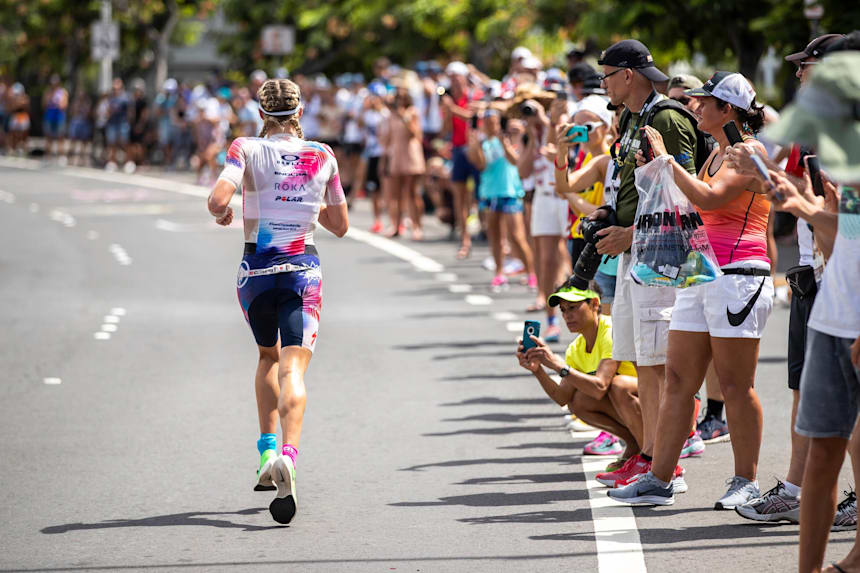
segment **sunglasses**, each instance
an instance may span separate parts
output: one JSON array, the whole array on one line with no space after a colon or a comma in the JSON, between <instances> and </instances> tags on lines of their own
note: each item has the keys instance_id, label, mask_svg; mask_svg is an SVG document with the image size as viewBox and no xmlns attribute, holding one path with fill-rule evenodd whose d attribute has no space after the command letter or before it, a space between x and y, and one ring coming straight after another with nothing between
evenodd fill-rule
<instances>
[{"instance_id":1,"label":"sunglasses","mask_svg":"<svg viewBox=\"0 0 860 573\"><path fill-rule=\"evenodd\" d=\"M619 68L619 69L615 71L608 74L599 74L598 76L601 82L605 81L607 78L611 77L611 76L623 71L628 68Z\"/></svg>"},{"instance_id":2,"label":"sunglasses","mask_svg":"<svg viewBox=\"0 0 860 573\"><path fill-rule=\"evenodd\" d=\"M817 61L802 61L797 63L797 67L802 70L805 66L816 65L820 62Z\"/></svg>"},{"instance_id":3,"label":"sunglasses","mask_svg":"<svg viewBox=\"0 0 860 573\"><path fill-rule=\"evenodd\" d=\"M673 99L677 101L686 106L691 100L690 96L682 95L671 99Z\"/></svg>"}]
</instances>

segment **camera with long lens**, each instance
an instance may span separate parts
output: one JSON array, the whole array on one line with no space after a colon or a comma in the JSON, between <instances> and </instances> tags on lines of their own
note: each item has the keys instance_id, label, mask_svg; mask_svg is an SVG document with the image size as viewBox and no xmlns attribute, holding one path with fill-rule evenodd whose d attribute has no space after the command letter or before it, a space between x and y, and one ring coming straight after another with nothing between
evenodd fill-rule
<instances>
[{"instance_id":1,"label":"camera with long lens","mask_svg":"<svg viewBox=\"0 0 860 573\"><path fill-rule=\"evenodd\" d=\"M596 243L603 237L596 235L599 231L618 224L615 212L610 206L604 206L599 209L608 213L605 217L593 220L583 218L581 224L581 232L586 243L573 269L573 276L569 279L573 287L580 289L587 289L590 281L594 278L603 257L597 250Z\"/></svg>"},{"instance_id":2,"label":"camera with long lens","mask_svg":"<svg viewBox=\"0 0 860 573\"><path fill-rule=\"evenodd\" d=\"M538 109L536 104L532 102L527 101L522 103L520 107L520 112L523 117L538 116Z\"/></svg>"}]
</instances>

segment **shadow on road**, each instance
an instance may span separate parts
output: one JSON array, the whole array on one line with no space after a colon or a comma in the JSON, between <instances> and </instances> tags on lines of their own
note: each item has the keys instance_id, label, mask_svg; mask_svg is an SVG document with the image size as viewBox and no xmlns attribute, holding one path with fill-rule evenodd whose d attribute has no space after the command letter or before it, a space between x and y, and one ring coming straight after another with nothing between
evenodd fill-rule
<instances>
[{"instance_id":1,"label":"shadow on road","mask_svg":"<svg viewBox=\"0 0 860 573\"><path fill-rule=\"evenodd\" d=\"M471 478L457 483L454 485L490 485L501 484L518 485L548 483L565 483L584 482L583 474L579 473L547 474L527 474L493 477Z\"/></svg>"},{"instance_id":2,"label":"shadow on road","mask_svg":"<svg viewBox=\"0 0 860 573\"><path fill-rule=\"evenodd\" d=\"M588 492L583 490L564 489L566 490L508 493L498 492L442 497L437 501L419 502L396 502L388 505L398 507L428 507L451 506L486 507L499 507L525 505L540 505L561 502L583 500L588 498Z\"/></svg>"},{"instance_id":3,"label":"shadow on road","mask_svg":"<svg viewBox=\"0 0 860 573\"><path fill-rule=\"evenodd\" d=\"M422 344L394 345L392 349L413 351L415 350L438 349L459 349L472 348L484 346L507 346L515 349L514 343L511 338L506 340L490 340L476 341L472 340L464 341L442 342L434 342ZM511 355L514 355L512 350Z\"/></svg>"},{"instance_id":4,"label":"shadow on road","mask_svg":"<svg viewBox=\"0 0 860 573\"><path fill-rule=\"evenodd\" d=\"M571 455L563 456L537 456L514 458L509 457L497 458L488 458L457 460L417 465L401 469L400 471L420 471L428 468L457 467L477 465L505 464L503 465L516 464L553 463L565 465L579 464L579 457Z\"/></svg>"},{"instance_id":5,"label":"shadow on road","mask_svg":"<svg viewBox=\"0 0 860 573\"><path fill-rule=\"evenodd\" d=\"M490 396L466 399L458 402L443 403L439 405L444 407L455 406L491 405L503 405L507 406L514 405L547 405L547 398L541 398L513 399L507 399Z\"/></svg>"},{"instance_id":6,"label":"shadow on road","mask_svg":"<svg viewBox=\"0 0 860 573\"><path fill-rule=\"evenodd\" d=\"M459 519L460 522L472 524L521 523L532 523L553 524L591 521L591 512L589 508L582 508L572 511L544 511L520 513L508 515L489 516L472 518ZM591 535L593 539L593 533L592 533L582 535Z\"/></svg>"},{"instance_id":7,"label":"shadow on road","mask_svg":"<svg viewBox=\"0 0 860 573\"><path fill-rule=\"evenodd\" d=\"M504 435L516 433L530 433L557 430L555 426L551 428L536 426L512 426L508 427L482 428L457 430L449 432L426 433L421 435L424 437L446 437L458 435Z\"/></svg>"},{"instance_id":8,"label":"shadow on road","mask_svg":"<svg viewBox=\"0 0 860 573\"><path fill-rule=\"evenodd\" d=\"M262 508L251 508L233 512L192 512L155 516L137 519L124 519L108 520L92 523L84 523L80 522L46 527L39 531L44 534L60 534L72 531L129 527L197 526L207 526L219 528L236 528L245 531L262 531L289 527L284 525L270 526L260 526L237 523L224 519L216 519L207 516L224 516L235 515L246 516L255 515L266 510L263 506Z\"/></svg>"},{"instance_id":9,"label":"shadow on road","mask_svg":"<svg viewBox=\"0 0 860 573\"><path fill-rule=\"evenodd\" d=\"M446 422L484 421L487 422L507 422L512 423L521 422L525 422L532 419L549 418L555 418L559 417L556 413L528 414L490 413L486 414L475 415L458 418L448 418L440 420Z\"/></svg>"},{"instance_id":10,"label":"shadow on road","mask_svg":"<svg viewBox=\"0 0 860 573\"><path fill-rule=\"evenodd\" d=\"M455 381L478 380L493 380L514 379L531 378L532 374L526 372L522 373L489 374L487 373L450 376L446 376L438 379L441 381ZM539 400L544 404L546 404L546 400Z\"/></svg>"}]
</instances>

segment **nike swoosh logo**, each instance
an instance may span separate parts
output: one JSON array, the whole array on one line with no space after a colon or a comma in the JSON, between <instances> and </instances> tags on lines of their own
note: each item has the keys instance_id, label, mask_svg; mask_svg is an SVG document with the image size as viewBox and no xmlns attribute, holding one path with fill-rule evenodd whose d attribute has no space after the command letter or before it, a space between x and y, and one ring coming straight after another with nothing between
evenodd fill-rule
<instances>
[{"instance_id":1,"label":"nike swoosh logo","mask_svg":"<svg viewBox=\"0 0 860 573\"><path fill-rule=\"evenodd\" d=\"M731 312L727 307L726 311L729 324L734 327L740 326L744 322L751 311L762 290L766 277L763 277L761 282L756 292L740 312L736 313Z\"/></svg>"}]
</instances>

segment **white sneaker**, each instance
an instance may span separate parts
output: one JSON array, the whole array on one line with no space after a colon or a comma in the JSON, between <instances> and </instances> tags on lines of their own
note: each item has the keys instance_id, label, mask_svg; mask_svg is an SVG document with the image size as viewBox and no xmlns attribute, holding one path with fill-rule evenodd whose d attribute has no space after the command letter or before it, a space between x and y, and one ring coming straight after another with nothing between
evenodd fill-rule
<instances>
[{"instance_id":1,"label":"white sneaker","mask_svg":"<svg viewBox=\"0 0 860 573\"><path fill-rule=\"evenodd\" d=\"M729 486L726 494L715 503L714 509L719 510L730 510L734 509L738 506L742 506L762 496L758 486L758 482L749 480L740 476L735 476L726 482Z\"/></svg>"},{"instance_id":2,"label":"white sneaker","mask_svg":"<svg viewBox=\"0 0 860 573\"><path fill-rule=\"evenodd\" d=\"M114 172L116 171L118 167L116 163L112 161L110 161L105 164L105 171L110 172Z\"/></svg>"},{"instance_id":3,"label":"white sneaker","mask_svg":"<svg viewBox=\"0 0 860 573\"><path fill-rule=\"evenodd\" d=\"M273 519L279 523L288 524L293 518L297 510L296 483L296 471L292 460L287 456L281 455L274 463L271 470L272 481L277 488L277 495L270 504L269 509Z\"/></svg>"},{"instance_id":4,"label":"white sneaker","mask_svg":"<svg viewBox=\"0 0 860 573\"><path fill-rule=\"evenodd\" d=\"M587 424L574 415L570 415L570 421L566 425L567 429L572 432L582 432L591 431L595 429L591 426Z\"/></svg>"},{"instance_id":5,"label":"white sneaker","mask_svg":"<svg viewBox=\"0 0 860 573\"><path fill-rule=\"evenodd\" d=\"M123 171L127 174L131 174L135 172L136 168L136 164L132 161L127 161L124 165L123 167Z\"/></svg>"}]
</instances>

